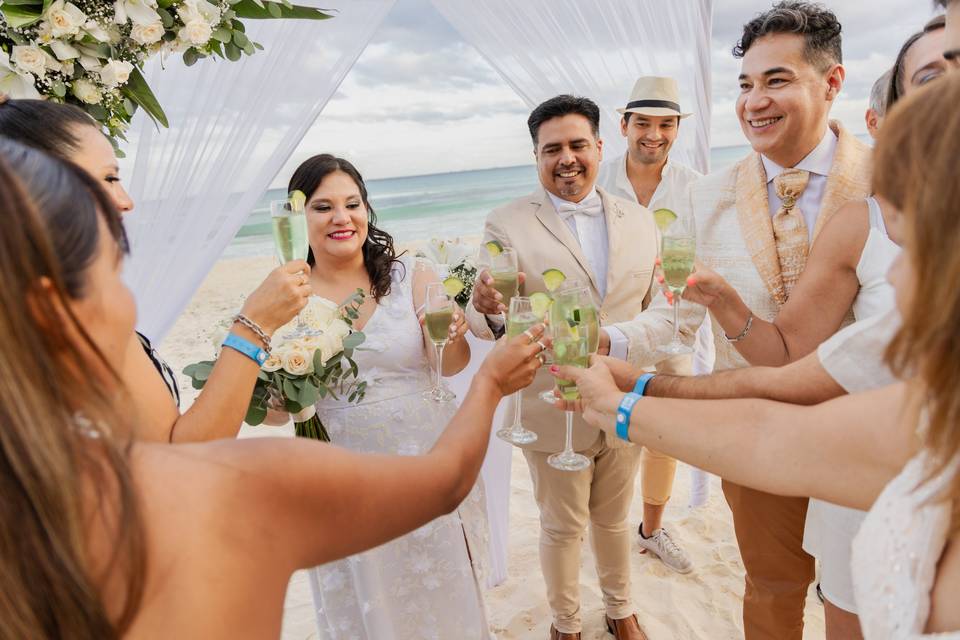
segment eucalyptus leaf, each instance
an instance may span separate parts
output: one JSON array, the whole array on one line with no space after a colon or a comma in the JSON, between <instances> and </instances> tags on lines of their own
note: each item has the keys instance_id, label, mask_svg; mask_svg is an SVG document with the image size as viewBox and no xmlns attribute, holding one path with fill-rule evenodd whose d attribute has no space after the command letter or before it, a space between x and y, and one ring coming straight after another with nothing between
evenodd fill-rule
<instances>
[{"instance_id":1,"label":"eucalyptus leaf","mask_svg":"<svg viewBox=\"0 0 960 640\"><path fill-rule=\"evenodd\" d=\"M306 407L315 404L319 398L318 389L312 385L307 384L300 390L299 400L302 405Z\"/></svg>"},{"instance_id":2,"label":"eucalyptus leaf","mask_svg":"<svg viewBox=\"0 0 960 640\"><path fill-rule=\"evenodd\" d=\"M163 8L158 8L157 11L161 19L163 25L165 29L171 29L174 24L174 18L170 12Z\"/></svg>"},{"instance_id":3,"label":"eucalyptus leaf","mask_svg":"<svg viewBox=\"0 0 960 640\"><path fill-rule=\"evenodd\" d=\"M245 46L242 47L242 50L246 55L251 56L255 54L256 50L252 42L248 41Z\"/></svg>"},{"instance_id":4,"label":"eucalyptus leaf","mask_svg":"<svg viewBox=\"0 0 960 640\"><path fill-rule=\"evenodd\" d=\"M274 2L267 1L267 8L270 14L274 18L282 18L282 7Z\"/></svg>"},{"instance_id":5,"label":"eucalyptus leaf","mask_svg":"<svg viewBox=\"0 0 960 640\"><path fill-rule=\"evenodd\" d=\"M185 65L189 67L194 65L199 59L199 54L195 48L192 47L186 50L185 50L182 57Z\"/></svg>"},{"instance_id":6,"label":"eucalyptus leaf","mask_svg":"<svg viewBox=\"0 0 960 640\"><path fill-rule=\"evenodd\" d=\"M344 349L354 349L359 346L364 342L365 337L362 333L358 332L354 332L347 336L343 341L343 345Z\"/></svg>"},{"instance_id":7,"label":"eucalyptus leaf","mask_svg":"<svg viewBox=\"0 0 960 640\"><path fill-rule=\"evenodd\" d=\"M225 55L227 59L234 62L239 60L242 55L242 51L232 42L225 44L224 49Z\"/></svg>"},{"instance_id":8,"label":"eucalyptus leaf","mask_svg":"<svg viewBox=\"0 0 960 640\"><path fill-rule=\"evenodd\" d=\"M242 32L234 32L232 36L232 40L236 45L242 49L246 48L246 47L250 42L249 38Z\"/></svg>"},{"instance_id":9,"label":"eucalyptus leaf","mask_svg":"<svg viewBox=\"0 0 960 640\"><path fill-rule=\"evenodd\" d=\"M223 27L220 27L214 30L211 37L215 40L223 43L227 43L231 41L232 37L231 31ZM240 47L243 46L241 42L235 40Z\"/></svg>"},{"instance_id":10,"label":"eucalyptus leaf","mask_svg":"<svg viewBox=\"0 0 960 640\"><path fill-rule=\"evenodd\" d=\"M197 363L191 364L184 368L182 372L185 375L193 379L202 380L207 380L212 372L215 363L212 361L203 361Z\"/></svg>"}]
</instances>

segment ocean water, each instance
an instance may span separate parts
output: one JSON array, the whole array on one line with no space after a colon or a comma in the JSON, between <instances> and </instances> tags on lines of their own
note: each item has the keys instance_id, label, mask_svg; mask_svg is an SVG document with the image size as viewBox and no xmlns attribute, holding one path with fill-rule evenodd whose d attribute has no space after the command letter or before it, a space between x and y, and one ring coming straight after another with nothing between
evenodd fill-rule
<instances>
[{"instance_id":1,"label":"ocean water","mask_svg":"<svg viewBox=\"0 0 960 640\"><path fill-rule=\"evenodd\" d=\"M378 225L392 235L397 243L401 243L429 238L450 238L482 234L485 216L495 207L531 192L539 185L535 165L521 166L366 181L370 203L376 213ZM224 258L254 255L271 255L273 251L270 223L269 201L285 197L284 189L272 189L266 193L224 253ZM711 170L720 170L745 156L750 149L746 145L711 149Z\"/></svg>"}]
</instances>

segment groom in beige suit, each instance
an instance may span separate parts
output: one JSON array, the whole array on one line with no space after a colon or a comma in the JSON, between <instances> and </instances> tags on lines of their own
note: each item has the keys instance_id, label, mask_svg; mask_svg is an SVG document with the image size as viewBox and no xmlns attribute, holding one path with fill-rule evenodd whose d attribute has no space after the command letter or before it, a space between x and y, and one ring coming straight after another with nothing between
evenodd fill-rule
<instances>
[{"instance_id":1,"label":"groom in beige suit","mask_svg":"<svg viewBox=\"0 0 960 640\"><path fill-rule=\"evenodd\" d=\"M657 231L651 212L638 204L617 198L594 186L602 154L598 106L588 99L562 95L540 104L528 118L542 189L493 211L486 221L485 241L495 240L517 251L522 280L520 295L546 290L541 274L552 267L589 287L599 307L601 324L627 321L654 303L663 315L673 317L654 283L654 264L658 246ZM573 449L589 457L593 465L580 472L559 471L547 465L547 457L564 449L563 414L539 400L538 393L552 388L555 380L544 370L523 394L523 424L538 435L537 441L522 448L529 465L541 518L540 557L553 619L549 637L566 640L581 638L579 582L582 539L589 523L599 579L606 610L606 625L616 638L635 640L646 638L635 615L630 595L630 528L627 520L641 448L606 436L577 417L574 429ZM473 331L481 338L492 339L503 330L498 314L504 308L487 272L482 272L467 312ZM660 369L684 375L689 372L689 358Z\"/></svg>"},{"instance_id":2,"label":"groom in beige suit","mask_svg":"<svg viewBox=\"0 0 960 640\"><path fill-rule=\"evenodd\" d=\"M783 1L746 24L734 54L742 59L737 115L754 152L729 169L708 176L692 184L685 214L695 216L698 259L723 276L758 316L771 322L788 298L805 265L808 250L822 228L844 203L864 198L870 191L870 149L829 118L829 111L842 86L845 74L841 62L841 27L834 14L819 4ZM746 640L801 640L804 603L814 572L814 560L801 548L808 499L778 497L726 482L722 485L734 519L735 530L746 573L743 617ZM664 327L661 316L644 313L633 321L616 326L631 340L627 358L638 367L650 362L656 345L669 339L671 327ZM747 366L731 343L749 338L751 324L749 320L739 334L727 336L715 322L716 371ZM691 335L696 327L682 326L683 335Z\"/></svg>"}]
</instances>

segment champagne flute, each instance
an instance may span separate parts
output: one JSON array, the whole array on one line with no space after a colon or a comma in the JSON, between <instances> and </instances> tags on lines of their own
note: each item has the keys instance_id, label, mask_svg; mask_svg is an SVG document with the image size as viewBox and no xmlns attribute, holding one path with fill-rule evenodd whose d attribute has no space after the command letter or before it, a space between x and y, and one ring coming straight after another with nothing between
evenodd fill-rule
<instances>
[{"instance_id":1,"label":"champagne flute","mask_svg":"<svg viewBox=\"0 0 960 640\"><path fill-rule=\"evenodd\" d=\"M455 399L455 395L444 387L442 381L442 361L444 349L449 340L449 332L456 306L454 302L446 292L442 283L435 282L427 285L424 307L425 313L425 320L428 336L434 346L436 357L436 375L435 382L431 390L424 392L423 397L436 402L447 402Z\"/></svg>"},{"instance_id":2,"label":"champagne flute","mask_svg":"<svg viewBox=\"0 0 960 640\"><path fill-rule=\"evenodd\" d=\"M502 296L502 302L509 311L511 298L519 294L518 261L516 250L510 247L505 247L499 254L491 255L490 273L493 279L493 286ZM506 313L500 313L505 325L507 321Z\"/></svg>"},{"instance_id":3,"label":"champagne flute","mask_svg":"<svg viewBox=\"0 0 960 640\"><path fill-rule=\"evenodd\" d=\"M542 321L533 311L530 298L516 296L511 299L506 328L508 338L513 338L520 335ZM498 430L496 435L502 439L513 444L520 445L529 444L537 440L537 434L524 428L521 421L522 405L522 389L515 393L515 407L513 423L511 427Z\"/></svg>"},{"instance_id":4,"label":"champagne flute","mask_svg":"<svg viewBox=\"0 0 960 640\"><path fill-rule=\"evenodd\" d=\"M294 202L292 198L270 201L271 219L273 236L278 258L283 265L294 260L306 260L309 252L309 240L307 220L305 211L301 203ZM282 337L289 339L320 335L318 331L311 330L303 321L302 316L298 312L296 327Z\"/></svg>"},{"instance_id":5,"label":"champagne flute","mask_svg":"<svg viewBox=\"0 0 960 640\"><path fill-rule=\"evenodd\" d=\"M673 295L674 329L673 337L670 343L659 348L657 352L668 355L679 355L692 353L693 349L680 341L680 302L687 283L687 279L693 271L696 251L696 236L693 216L683 216L676 219L663 234L661 246L661 265L666 285Z\"/></svg>"},{"instance_id":6,"label":"champagne flute","mask_svg":"<svg viewBox=\"0 0 960 640\"><path fill-rule=\"evenodd\" d=\"M557 296L551 308L550 317L550 327L553 338L554 363L558 365L585 368L589 365L590 330L588 324L573 320L573 311L580 306L570 308L565 305L575 301L576 306L582 302L582 292L564 298ZM572 439L574 415L572 411L565 411L566 426L564 450L560 453L552 455L546 460L550 466L563 471L578 471L588 468L591 464L590 459L573 451ZM557 378L556 383L561 399L569 401L577 400L580 396L576 384L571 381ZM585 294L589 297L588 289Z\"/></svg>"}]
</instances>

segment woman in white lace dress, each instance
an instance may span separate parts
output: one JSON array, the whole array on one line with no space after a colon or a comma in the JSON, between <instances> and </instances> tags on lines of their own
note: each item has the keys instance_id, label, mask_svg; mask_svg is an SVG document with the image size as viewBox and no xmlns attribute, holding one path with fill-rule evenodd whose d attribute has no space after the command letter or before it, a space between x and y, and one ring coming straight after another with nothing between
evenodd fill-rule
<instances>
[{"instance_id":1,"label":"woman in white lace dress","mask_svg":"<svg viewBox=\"0 0 960 640\"><path fill-rule=\"evenodd\" d=\"M642 398L631 413L629 437L737 483L777 494L816 497L839 505L870 510L854 542L852 566L855 599L866 640L915 638L927 635L960 640L960 454L960 185L956 164L960 153L960 73L946 77L906 98L889 115L876 146L874 188L896 209L890 234L902 238L904 249L889 273L904 324L887 353L891 366L909 381L806 408L760 400L697 401ZM614 433L623 396L606 366L601 361L585 372L561 369L555 373L578 381L587 421Z\"/></svg>"},{"instance_id":2,"label":"woman in white lace dress","mask_svg":"<svg viewBox=\"0 0 960 640\"><path fill-rule=\"evenodd\" d=\"M314 293L332 300L344 300L359 287L369 294L355 325L366 334L366 342L354 357L368 386L365 398L358 405L328 397L317 403L318 414L334 443L358 452L416 455L429 450L457 408L454 402L440 403L422 397L430 387L433 352L420 318L427 283L438 281L433 272L417 269L408 257L395 258L391 237L377 228L361 176L349 162L329 155L319 155L304 161L290 180L289 189L305 193L311 249L309 260ZM320 637L331 640L486 639L490 637L480 589L488 539L483 495L479 483L459 509L404 537L370 551L310 571ZM442 364L445 376L459 372L469 361L469 347L464 337L466 326L461 314L455 314Z\"/></svg>"}]
</instances>

